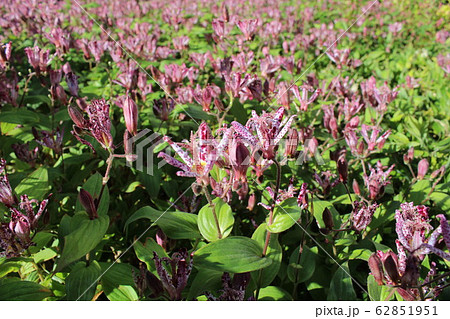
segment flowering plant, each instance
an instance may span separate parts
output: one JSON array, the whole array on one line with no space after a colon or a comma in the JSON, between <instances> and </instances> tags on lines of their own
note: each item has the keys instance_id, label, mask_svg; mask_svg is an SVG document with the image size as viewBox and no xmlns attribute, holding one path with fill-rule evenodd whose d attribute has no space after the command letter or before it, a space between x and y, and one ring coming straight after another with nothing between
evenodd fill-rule
<instances>
[{"instance_id":1,"label":"flowering plant","mask_svg":"<svg viewBox=\"0 0 450 319\"><path fill-rule=\"evenodd\" d=\"M400 3L387 1L335 6L333 1L198 1L129 0L125 8L120 0L58 1L11 0L2 2L0 28L0 300L377 300L448 300L450 294L449 157L449 72L448 37L444 16L450 6L427 1L411 3L405 11Z\"/></svg>"}]
</instances>

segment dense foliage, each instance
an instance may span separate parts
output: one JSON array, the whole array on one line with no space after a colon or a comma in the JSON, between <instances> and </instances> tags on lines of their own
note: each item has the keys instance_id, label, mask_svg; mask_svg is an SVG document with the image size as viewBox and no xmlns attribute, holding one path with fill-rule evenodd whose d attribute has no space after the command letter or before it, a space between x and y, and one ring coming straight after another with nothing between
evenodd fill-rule
<instances>
[{"instance_id":1,"label":"dense foliage","mask_svg":"<svg viewBox=\"0 0 450 319\"><path fill-rule=\"evenodd\" d=\"M450 6L434 1L333 1L249 0L201 1L85 0L68 1L5 0L0 7L0 300L449 300L450 230L447 214L450 209L450 121L450 52Z\"/></svg>"}]
</instances>

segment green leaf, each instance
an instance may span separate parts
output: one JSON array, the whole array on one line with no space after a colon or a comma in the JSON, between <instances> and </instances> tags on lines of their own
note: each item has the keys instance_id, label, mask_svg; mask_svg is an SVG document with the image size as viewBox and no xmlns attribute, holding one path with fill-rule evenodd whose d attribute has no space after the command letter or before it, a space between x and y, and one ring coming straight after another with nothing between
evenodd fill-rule
<instances>
[{"instance_id":1,"label":"green leaf","mask_svg":"<svg viewBox=\"0 0 450 319\"><path fill-rule=\"evenodd\" d=\"M124 228L127 228L129 224L137 220L144 218L150 219L156 225L160 227L169 238L176 239L191 239L202 238L197 225L197 215L181 212L162 212L148 206L146 206L135 212L127 221Z\"/></svg>"},{"instance_id":2,"label":"green leaf","mask_svg":"<svg viewBox=\"0 0 450 319\"><path fill-rule=\"evenodd\" d=\"M101 215L98 219L90 220L85 212L79 212L71 219L75 219L75 216L81 216L81 222L77 221L77 226L68 235L64 237L64 246L63 251L59 260L57 269L61 270L69 264L87 254L99 244L106 232L109 226L109 217L106 215Z\"/></svg>"},{"instance_id":3,"label":"green leaf","mask_svg":"<svg viewBox=\"0 0 450 319\"><path fill-rule=\"evenodd\" d=\"M450 195L440 192L433 192L430 196L431 200L435 202L437 207L446 212L450 211Z\"/></svg>"},{"instance_id":4,"label":"green leaf","mask_svg":"<svg viewBox=\"0 0 450 319\"><path fill-rule=\"evenodd\" d=\"M272 260L266 257L262 258L262 248L255 240L245 237L237 236L235 237L229 237L222 240L216 241L202 247L194 253L194 265L200 268L205 268L220 271L225 271L235 273L239 273L248 272L264 268L268 266L272 263Z\"/></svg>"},{"instance_id":5,"label":"green leaf","mask_svg":"<svg viewBox=\"0 0 450 319\"><path fill-rule=\"evenodd\" d=\"M28 110L25 108L17 108L19 109L14 109L7 111L2 111L0 114L0 122L19 124L23 125L26 124L34 124L39 123L40 119L39 113L38 113L34 111Z\"/></svg>"},{"instance_id":6,"label":"green leaf","mask_svg":"<svg viewBox=\"0 0 450 319\"><path fill-rule=\"evenodd\" d=\"M327 300L330 301L347 301L356 300L356 294L353 287L352 283L352 279L349 274L350 274L349 268L347 263L343 263L337 270L334 275L331 281L330 287Z\"/></svg>"},{"instance_id":7,"label":"green leaf","mask_svg":"<svg viewBox=\"0 0 450 319\"><path fill-rule=\"evenodd\" d=\"M304 245L302 253L300 257L300 263L298 263L299 251L299 247L295 249L291 256L289 260L289 264L287 270L288 279L294 283L301 283L306 281L312 277L314 273L316 266L316 261L318 252L318 248L314 246L311 250L308 246ZM295 275L297 270L297 276Z\"/></svg>"},{"instance_id":8,"label":"green leaf","mask_svg":"<svg viewBox=\"0 0 450 319\"><path fill-rule=\"evenodd\" d=\"M348 258L350 260L354 259L358 259L366 261L368 261L368 260L372 254L372 251L368 249L354 249Z\"/></svg>"},{"instance_id":9,"label":"green leaf","mask_svg":"<svg viewBox=\"0 0 450 319\"><path fill-rule=\"evenodd\" d=\"M28 281L21 281L15 278L8 278L0 281L0 300L5 301L40 301L52 295L50 290L34 282Z\"/></svg>"},{"instance_id":10,"label":"green leaf","mask_svg":"<svg viewBox=\"0 0 450 319\"><path fill-rule=\"evenodd\" d=\"M408 197L408 201L412 201L415 205L419 205L424 200L431 189L431 182L427 180L420 180L411 187L410 193Z\"/></svg>"},{"instance_id":11,"label":"green leaf","mask_svg":"<svg viewBox=\"0 0 450 319\"><path fill-rule=\"evenodd\" d=\"M95 294L97 282L101 274L101 268L99 264L94 260L90 265L86 267L86 262L79 262L74 266L69 275L66 279L65 284L66 290L67 300L74 300L87 301L92 300Z\"/></svg>"},{"instance_id":12,"label":"green leaf","mask_svg":"<svg viewBox=\"0 0 450 319\"><path fill-rule=\"evenodd\" d=\"M147 238L145 245L138 241L133 245L137 258L143 262L145 262L149 271L154 272L156 271L156 269L153 258L153 252L155 251L158 255L161 258L165 257L169 257L164 249L158 244L157 244L153 238Z\"/></svg>"},{"instance_id":13,"label":"green leaf","mask_svg":"<svg viewBox=\"0 0 450 319\"><path fill-rule=\"evenodd\" d=\"M262 270L261 279L261 287L268 286L274 280L278 273L280 269L282 258L282 248L278 240L278 234L272 233L266 253L266 257L272 260L272 264ZM265 222L256 229L252 236L252 239L259 243L260 246L263 247L265 243L267 231ZM259 280L260 271L251 273L255 280Z\"/></svg>"},{"instance_id":14,"label":"green leaf","mask_svg":"<svg viewBox=\"0 0 450 319\"><path fill-rule=\"evenodd\" d=\"M7 259L4 257L0 259L0 278L1 278L12 272L19 272L19 271L25 261L20 258L13 258Z\"/></svg>"},{"instance_id":15,"label":"green leaf","mask_svg":"<svg viewBox=\"0 0 450 319\"><path fill-rule=\"evenodd\" d=\"M39 168L33 172L27 177L23 179L15 189L15 190L18 195L22 195L26 194L33 199L42 200L47 193L49 189L48 178L48 173L47 169L43 168Z\"/></svg>"},{"instance_id":16,"label":"green leaf","mask_svg":"<svg viewBox=\"0 0 450 319\"><path fill-rule=\"evenodd\" d=\"M95 199L99 197L101 192L102 187L102 183L103 177L98 173L96 173L87 180L81 188L85 190L90 193L93 198ZM107 215L109 208L110 197L108 188L109 187L105 186L97 211L98 215ZM76 205L75 212L83 211L84 209L80 202L78 197Z\"/></svg>"},{"instance_id":17,"label":"green leaf","mask_svg":"<svg viewBox=\"0 0 450 319\"><path fill-rule=\"evenodd\" d=\"M208 204L201 208L198 214L198 227L203 237L207 240L211 242L220 239L218 235L218 231L215 219L213 212L213 208ZM234 222L234 218L232 212L231 207L220 198L213 199L214 209L218 220L220 231L222 235L222 239L227 237L231 232Z\"/></svg>"},{"instance_id":18,"label":"green leaf","mask_svg":"<svg viewBox=\"0 0 450 319\"><path fill-rule=\"evenodd\" d=\"M388 301L393 299L394 295L393 290L395 290L395 288L384 285L378 285L373 275L369 275L367 279L367 284L369 296L370 296L371 300L376 301Z\"/></svg>"},{"instance_id":19,"label":"green leaf","mask_svg":"<svg viewBox=\"0 0 450 319\"><path fill-rule=\"evenodd\" d=\"M38 252L33 255L34 262L37 264L51 259L57 256L57 252L54 249L50 248L46 248Z\"/></svg>"},{"instance_id":20,"label":"green leaf","mask_svg":"<svg viewBox=\"0 0 450 319\"><path fill-rule=\"evenodd\" d=\"M259 293L258 300L263 301L291 301L293 300L290 294L281 288L280 287L272 286L267 286L269 287L262 288Z\"/></svg>"},{"instance_id":21,"label":"green leaf","mask_svg":"<svg viewBox=\"0 0 450 319\"><path fill-rule=\"evenodd\" d=\"M100 263L101 269L104 274L101 279L101 283L106 296L111 301L133 301L138 300L138 296L136 290L134 289L135 285L133 277L132 272L133 267L128 264L114 263L116 264L104 263Z\"/></svg>"},{"instance_id":22,"label":"green leaf","mask_svg":"<svg viewBox=\"0 0 450 319\"><path fill-rule=\"evenodd\" d=\"M191 286L188 293L187 300L195 300L199 296L203 294L207 291L219 291L222 287L222 279L223 271L218 271L207 269L199 269L199 271L192 282Z\"/></svg>"},{"instance_id":23,"label":"green leaf","mask_svg":"<svg viewBox=\"0 0 450 319\"><path fill-rule=\"evenodd\" d=\"M284 201L279 205L276 206L274 210L273 223L269 226L268 224L267 228L270 232L275 233L280 233L288 229L293 226L300 217L301 209L298 205L296 198L289 198ZM269 221L269 217L266 218L266 225Z\"/></svg>"}]
</instances>

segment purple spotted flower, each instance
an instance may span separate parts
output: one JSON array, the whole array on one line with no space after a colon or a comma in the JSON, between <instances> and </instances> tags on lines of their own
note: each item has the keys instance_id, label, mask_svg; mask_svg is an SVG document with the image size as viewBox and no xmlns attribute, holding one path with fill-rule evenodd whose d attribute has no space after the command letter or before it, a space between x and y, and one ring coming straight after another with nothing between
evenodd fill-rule
<instances>
[{"instance_id":1,"label":"purple spotted flower","mask_svg":"<svg viewBox=\"0 0 450 319\"><path fill-rule=\"evenodd\" d=\"M254 151L261 150L264 158L270 160L274 159L277 147L281 140L288 131L296 115L283 119L285 110L282 106L274 113L269 113L263 112L263 115L258 116L255 111L252 111L252 117L245 126L233 120L232 125L237 135L243 139L246 142L252 146ZM251 133L256 131L256 137Z\"/></svg>"},{"instance_id":2,"label":"purple spotted flower","mask_svg":"<svg viewBox=\"0 0 450 319\"><path fill-rule=\"evenodd\" d=\"M82 134L86 134L95 138L101 145L104 149L109 150L113 149L113 139L110 131L111 127L111 123L109 115L109 109L110 107L104 99L93 100L86 110L88 115L88 119L85 118L78 108L71 106L68 107L69 114L74 123L72 134L81 142L86 145L87 145L94 151L92 144L80 137Z\"/></svg>"},{"instance_id":3,"label":"purple spotted flower","mask_svg":"<svg viewBox=\"0 0 450 319\"><path fill-rule=\"evenodd\" d=\"M395 165L393 165L388 168L383 166L379 160L375 168L371 168L369 164L370 176L364 175L364 180L367 187L369 191L369 198L374 200L380 197L384 194L384 190L386 185L390 184L390 178L389 176L393 169Z\"/></svg>"},{"instance_id":4,"label":"purple spotted flower","mask_svg":"<svg viewBox=\"0 0 450 319\"><path fill-rule=\"evenodd\" d=\"M177 160L171 156L163 152L158 153L158 157L163 159L169 164L182 170L175 173L179 176L190 177L196 177L198 184L209 184L208 174L213 167L218 157L225 148L228 143L231 131L227 130L220 142L213 138L212 132L207 124L203 122L195 134L191 133L191 139L189 143L185 144L174 143L168 136L164 137L164 141L168 143L181 158L183 162Z\"/></svg>"},{"instance_id":5,"label":"purple spotted flower","mask_svg":"<svg viewBox=\"0 0 450 319\"><path fill-rule=\"evenodd\" d=\"M377 204L376 203L368 206L363 202L354 201L354 208L352 214L352 221L353 223L352 228L357 231L360 232L365 229L369 225L372 220L373 215L379 205Z\"/></svg>"},{"instance_id":6,"label":"purple spotted flower","mask_svg":"<svg viewBox=\"0 0 450 319\"><path fill-rule=\"evenodd\" d=\"M178 252L174 253L171 258L164 257L160 258L154 251L154 260L157 272L161 282L164 289L168 294L171 300L181 300L181 294L187 284L188 279L192 270L193 262L192 258L188 262L188 253L185 249ZM166 269L163 265L165 262L169 267ZM171 269L171 273L168 272L167 269Z\"/></svg>"}]
</instances>

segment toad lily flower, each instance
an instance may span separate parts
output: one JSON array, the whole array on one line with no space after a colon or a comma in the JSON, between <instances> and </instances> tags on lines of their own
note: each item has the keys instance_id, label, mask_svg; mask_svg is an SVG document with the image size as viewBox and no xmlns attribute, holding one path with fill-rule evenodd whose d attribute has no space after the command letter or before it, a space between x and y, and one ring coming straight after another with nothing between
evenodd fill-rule
<instances>
[{"instance_id":1,"label":"toad lily flower","mask_svg":"<svg viewBox=\"0 0 450 319\"><path fill-rule=\"evenodd\" d=\"M411 253L418 252L418 250L426 240L425 239L427 234L432 228L429 222L428 215L428 207L422 205L414 206L412 202L410 203L404 203L400 205L401 210L396 210L395 216L396 222L396 230L398 237L400 251L404 249Z\"/></svg>"},{"instance_id":2,"label":"toad lily flower","mask_svg":"<svg viewBox=\"0 0 450 319\"><path fill-rule=\"evenodd\" d=\"M164 159L169 164L182 170L175 173L179 176L188 177L196 177L199 184L207 185L209 183L208 174L214 165L217 159L227 144L231 131L228 129L220 143L215 140L209 127L205 122L203 122L196 133L191 135L191 141L184 147L192 153L192 158L179 144L172 141L169 137L165 136L164 139L182 159L184 163L177 160L171 156L163 152L158 153L158 157Z\"/></svg>"},{"instance_id":3,"label":"toad lily flower","mask_svg":"<svg viewBox=\"0 0 450 319\"><path fill-rule=\"evenodd\" d=\"M272 160L275 158L276 148L281 140L288 131L291 125L295 115L288 117L283 120L284 112L284 107L280 107L274 114L263 112L262 116L258 116L255 111L252 111L252 118L248 121L246 126L244 126L238 122L234 121L233 120L232 125L238 136L253 147L253 151L261 150L265 159ZM257 138L251 133L256 130Z\"/></svg>"},{"instance_id":4,"label":"toad lily flower","mask_svg":"<svg viewBox=\"0 0 450 319\"><path fill-rule=\"evenodd\" d=\"M369 191L369 198L374 200L380 197L384 194L384 190L386 185L390 184L390 179L389 175L395 167L395 163L391 166L385 171L383 171L387 168L383 166L379 160L375 169L369 166L370 172L370 176L364 175L364 180L367 187Z\"/></svg>"},{"instance_id":5,"label":"toad lily flower","mask_svg":"<svg viewBox=\"0 0 450 319\"><path fill-rule=\"evenodd\" d=\"M110 131L111 127L111 123L109 115L109 106L103 98L99 100L93 100L86 110L88 114L89 118L85 119L81 112L76 107L69 106L68 110L71 118L75 124L71 133L82 143L89 146L94 151L95 151L92 145L87 141L80 137L84 133L95 138L101 145L105 149L110 151L113 147L113 139Z\"/></svg>"}]
</instances>

